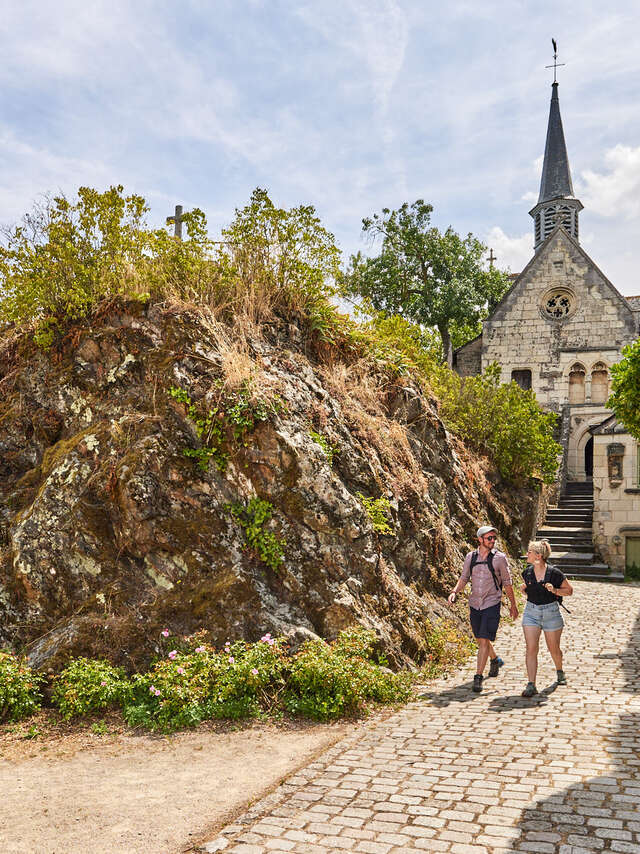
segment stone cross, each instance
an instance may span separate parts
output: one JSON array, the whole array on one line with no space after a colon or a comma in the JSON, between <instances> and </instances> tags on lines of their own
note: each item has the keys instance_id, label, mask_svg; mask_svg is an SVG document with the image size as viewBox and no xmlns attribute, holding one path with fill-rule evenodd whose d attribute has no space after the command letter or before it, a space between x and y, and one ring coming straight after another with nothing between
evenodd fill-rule
<instances>
[{"instance_id":1,"label":"stone cross","mask_svg":"<svg viewBox=\"0 0 640 854\"><path fill-rule=\"evenodd\" d=\"M166 217L166 225L174 224L174 236L181 240L182 238L183 207L182 205L175 205L175 212L174 216Z\"/></svg>"},{"instance_id":2,"label":"stone cross","mask_svg":"<svg viewBox=\"0 0 640 854\"><path fill-rule=\"evenodd\" d=\"M489 262L490 269L493 269L493 262L497 260L497 256L494 255L493 250L491 247L490 251L489 260L488 258Z\"/></svg>"}]
</instances>

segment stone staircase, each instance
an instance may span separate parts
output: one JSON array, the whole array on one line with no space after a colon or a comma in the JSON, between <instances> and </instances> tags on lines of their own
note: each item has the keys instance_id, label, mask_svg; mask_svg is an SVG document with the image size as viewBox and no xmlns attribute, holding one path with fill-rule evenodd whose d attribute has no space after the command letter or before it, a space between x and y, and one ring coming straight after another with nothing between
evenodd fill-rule
<instances>
[{"instance_id":1,"label":"stone staircase","mask_svg":"<svg viewBox=\"0 0 640 854\"><path fill-rule=\"evenodd\" d=\"M570 578L607 581L624 581L624 576L619 573L613 573L608 565L601 563L594 552L592 535L593 501L593 489L591 481L585 482L568 482L557 507L548 507L544 525L537 531L536 539L546 538L552 547L551 562Z\"/></svg>"}]
</instances>

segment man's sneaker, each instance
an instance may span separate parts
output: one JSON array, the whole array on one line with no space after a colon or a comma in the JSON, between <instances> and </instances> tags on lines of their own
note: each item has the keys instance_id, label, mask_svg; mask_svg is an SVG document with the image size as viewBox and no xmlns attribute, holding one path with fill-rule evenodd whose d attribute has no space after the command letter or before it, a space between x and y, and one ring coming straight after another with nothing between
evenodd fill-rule
<instances>
[{"instance_id":1,"label":"man's sneaker","mask_svg":"<svg viewBox=\"0 0 640 854\"><path fill-rule=\"evenodd\" d=\"M496 657L490 660L490 666L488 676L491 677L497 677L499 674L499 669L504 665L504 661L497 655Z\"/></svg>"},{"instance_id":2,"label":"man's sneaker","mask_svg":"<svg viewBox=\"0 0 640 854\"><path fill-rule=\"evenodd\" d=\"M483 676L480 674L476 674L474 677L473 686L472 690L477 693L481 692L482 688Z\"/></svg>"},{"instance_id":3,"label":"man's sneaker","mask_svg":"<svg viewBox=\"0 0 640 854\"><path fill-rule=\"evenodd\" d=\"M557 670L557 677L556 681L558 685L566 685L567 683L566 676L563 670Z\"/></svg>"},{"instance_id":4,"label":"man's sneaker","mask_svg":"<svg viewBox=\"0 0 640 854\"><path fill-rule=\"evenodd\" d=\"M523 691L521 697L531 697L537 694L537 689L534 683L528 681L527 685Z\"/></svg>"}]
</instances>

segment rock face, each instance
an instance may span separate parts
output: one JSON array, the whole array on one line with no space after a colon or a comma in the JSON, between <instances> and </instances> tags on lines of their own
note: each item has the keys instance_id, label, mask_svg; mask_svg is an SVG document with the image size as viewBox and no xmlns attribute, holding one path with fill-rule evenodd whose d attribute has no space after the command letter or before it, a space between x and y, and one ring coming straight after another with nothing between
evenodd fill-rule
<instances>
[{"instance_id":1,"label":"rock face","mask_svg":"<svg viewBox=\"0 0 640 854\"><path fill-rule=\"evenodd\" d=\"M302 639L313 634L330 638L355 621L374 629L389 660L396 666L422 660L429 648L429 634L438 618L453 618L444 601L478 524L488 519L500 528L506 547L516 554L536 524L537 493L504 486L487 460L473 456L443 428L435 404L405 380L391 380L367 361L315 346L313 337L298 326L281 320L240 333L196 311L126 305L111 307L89 325L70 328L62 342L44 353L26 336L4 335L0 373L0 499L1 503L0 644L26 646L33 666L57 669L71 655L105 656L132 669L144 667L154 653L161 629L182 635L206 628L214 644L241 637L254 641L267 631ZM363 499L388 499L379 507L391 533L379 534ZM208 463L201 451L206 438L215 451ZM280 543L282 558L268 559L275 542ZM262 500L263 519L250 509Z\"/></svg>"}]
</instances>

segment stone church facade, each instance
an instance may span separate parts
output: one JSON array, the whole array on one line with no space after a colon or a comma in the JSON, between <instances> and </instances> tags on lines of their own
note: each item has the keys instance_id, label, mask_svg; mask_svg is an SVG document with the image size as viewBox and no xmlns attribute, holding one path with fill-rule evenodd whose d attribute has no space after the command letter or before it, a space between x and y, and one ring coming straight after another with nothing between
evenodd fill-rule
<instances>
[{"instance_id":1,"label":"stone church facade","mask_svg":"<svg viewBox=\"0 0 640 854\"><path fill-rule=\"evenodd\" d=\"M622 358L621 349L640 335L640 297L624 298L579 245L579 214L583 206L574 196L558 100L558 83L553 86L539 201L530 212L534 220L534 256L484 323L481 335L456 351L453 364L462 376L478 374L494 361L501 366L503 382L513 380L525 388L532 388L541 405L561 415L561 439L564 451L562 487L568 480L594 484L593 540L604 560L619 573L627 563L640 565L640 458L637 442L614 420L606 405L610 389L610 366Z\"/></svg>"}]
</instances>

